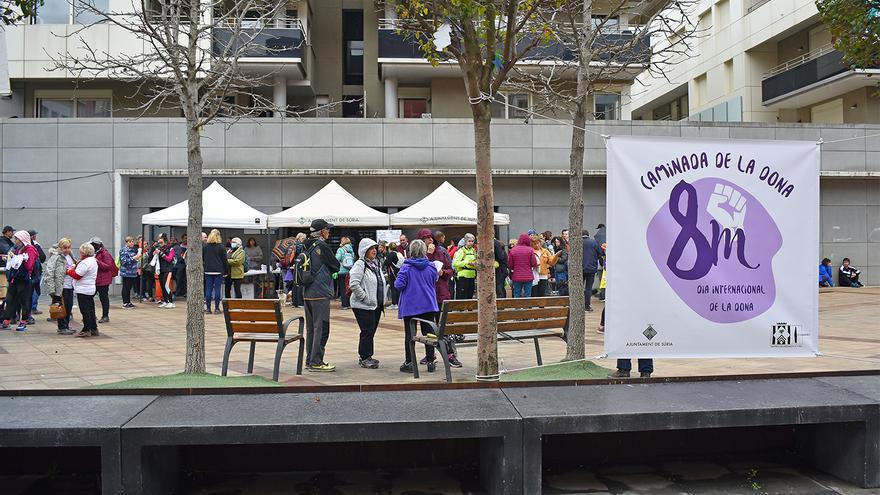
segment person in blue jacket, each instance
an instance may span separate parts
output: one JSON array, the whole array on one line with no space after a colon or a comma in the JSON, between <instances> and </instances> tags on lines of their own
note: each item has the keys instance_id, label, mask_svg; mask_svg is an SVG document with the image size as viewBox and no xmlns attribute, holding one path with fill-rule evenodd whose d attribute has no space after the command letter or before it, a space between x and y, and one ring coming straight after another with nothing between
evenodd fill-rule
<instances>
[{"instance_id":1,"label":"person in blue jacket","mask_svg":"<svg viewBox=\"0 0 880 495\"><path fill-rule=\"evenodd\" d=\"M819 278L818 282L820 287L834 287L833 277L833 273L831 265L831 260L828 258L824 258L819 266Z\"/></svg>"},{"instance_id":2,"label":"person in blue jacket","mask_svg":"<svg viewBox=\"0 0 880 495\"><path fill-rule=\"evenodd\" d=\"M436 314L439 310L435 288L435 284L439 276L438 268L427 258L427 246L422 240L413 240L408 247L408 257L404 262L394 282L394 287L400 291L398 318L404 320L405 350L406 360L400 368L401 372L412 373L415 362L410 350L409 333L413 318L436 322ZM426 357L425 361L429 372L433 372L436 368L434 346L426 345ZM423 336L432 332L430 325L422 323L421 329Z\"/></svg>"}]
</instances>

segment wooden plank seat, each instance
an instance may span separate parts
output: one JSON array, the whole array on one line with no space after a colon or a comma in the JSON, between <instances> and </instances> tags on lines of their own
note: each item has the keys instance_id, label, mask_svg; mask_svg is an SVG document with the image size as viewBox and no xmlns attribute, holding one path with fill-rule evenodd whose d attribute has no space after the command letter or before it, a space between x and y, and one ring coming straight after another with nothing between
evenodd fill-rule
<instances>
[{"instance_id":1,"label":"wooden plank seat","mask_svg":"<svg viewBox=\"0 0 880 495\"><path fill-rule=\"evenodd\" d=\"M568 324L570 305L568 296L554 296L534 298L498 299L496 305L498 340L505 341L514 341L533 340L535 349L537 364L543 365L539 341L543 338L555 337L565 340ZM415 354L415 344L419 343L433 346L438 349L444 364L447 382L452 382L451 367L448 361L449 345L448 339L458 343L471 344L477 342L477 300L470 299L444 301L438 322L414 318L407 330L413 358ZM424 322L432 329L432 333L426 336L417 334L416 322ZM415 378L419 378L418 366L413 362L413 373Z\"/></svg>"},{"instance_id":2,"label":"wooden plank seat","mask_svg":"<svg viewBox=\"0 0 880 495\"><path fill-rule=\"evenodd\" d=\"M288 344L298 341L297 374L302 375L304 343L304 317L300 316L283 321L281 301L268 299L234 299L222 301L227 333L227 338L222 367L222 376L227 376L229 357L234 345L239 342L250 342L250 348L247 372L252 374L255 354L255 347L258 342L277 343L273 372L273 380L278 381L282 354ZM292 322L299 320L298 333L288 336L288 328Z\"/></svg>"}]
</instances>

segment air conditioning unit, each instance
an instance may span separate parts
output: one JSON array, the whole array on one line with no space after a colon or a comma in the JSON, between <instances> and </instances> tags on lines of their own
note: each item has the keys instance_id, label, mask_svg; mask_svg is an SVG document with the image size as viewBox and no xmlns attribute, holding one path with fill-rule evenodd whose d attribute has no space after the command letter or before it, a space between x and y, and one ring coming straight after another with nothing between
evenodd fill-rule
<instances>
[{"instance_id":1,"label":"air conditioning unit","mask_svg":"<svg viewBox=\"0 0 880 495\"><path fill-rule=\"evenodd\" d=\"M425 118L428 119L432 118L432 114L430 113L422 113L421 116L421 118Z\"/></svg>"}]
</instances>

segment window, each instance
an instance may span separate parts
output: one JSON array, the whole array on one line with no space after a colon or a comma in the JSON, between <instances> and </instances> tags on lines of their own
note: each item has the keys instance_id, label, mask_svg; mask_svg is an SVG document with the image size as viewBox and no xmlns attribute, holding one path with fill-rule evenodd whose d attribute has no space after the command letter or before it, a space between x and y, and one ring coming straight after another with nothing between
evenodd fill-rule
<instances>
[{"instance_id":1,"label":"window","mask_svg":"<svg viewBox=\"0 0 880 495\"><path fill-rule=\"evenodd\" d=\"M595 120L618 120L619 118L620 95L616 94L597 94L594 96Z\"/></svg>"},{"instance_id":2,"label":"window","mask_svg":"<svg viewBox=\"0 0 880 495\"><path fill-rule=\"evenodd\" d=\"M109 0L76 0L73 12L73 24L93 24L104 20L100 13L105 13L109 11Z\"/></svg>"},{"instance_id":3,"label":"window","mask_svg":"<svg viewBox=\"0 0 880 495\"><path fill-rule=\"evenodd\" d=\"M424 114L428 113L427 100L425 99L400 99L403 107L402 118L421 118L423 113Z\"/></svg>"},{"instance_id":4,"label":"window","mask_svg":"<svg viewBox=\"0 0 880 495\"><path fill-rule=\"evenodd\" d=\"M69 24L71 21L71 7L67 0L45 0L42 4L37 6L37 14L34 20L34 24Z\"/></svg>"},{"instance_id":5,"label":"window","mask_svg":"<svg viewBox=\"0 0 880 495\"><path fill-rule=\"evenodd\" d=\"M364 33L363 10L344 10L342 18L343 52L343 84L350 85L363 85L364 50Z\"/></svg>"},{"instance_id":6,"label":"window","mask_svg":"<svg viewBox=\"0 0 880 495\"><path fill-rule=\"evenodd\" d=\"M87 25L105 21L101 13L109 12L109 0L76 0L72 3L68 0L45 0L37 6L37 14L32 23L37 24L82 24Z\"/></svg>"},{"instance_id":7,"label":"window","mask_svg":"<svg viewBox=\"0 0 880 495\"><path fill-rule=\"evenodd\" d=\"M36 118L87 118L108 117L112 117L112 111L111 100L108 98L38 98L36 105Z\"/></svg>"},{"instance_id":8,"label":"window","mask_svg":"<svg viewBox=\"0 0 880 495\"><path fill-rule=\"evenodd\" d=\"M514 94L505 94L499 92L492 103L492 114L493 118L512 119L524 119L530 117L529 108L529 95L524 93Z\"/></svg>"}]
</instances>

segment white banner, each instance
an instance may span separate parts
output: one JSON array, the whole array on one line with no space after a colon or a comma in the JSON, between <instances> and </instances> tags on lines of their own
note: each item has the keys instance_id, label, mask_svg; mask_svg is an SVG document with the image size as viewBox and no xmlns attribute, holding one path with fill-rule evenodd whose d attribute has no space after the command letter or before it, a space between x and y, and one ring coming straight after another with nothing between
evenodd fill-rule
<instances>
[{"instance_id":1,"label":"white banner","mask_svg":"<svg viewBox=\"0 0 880 495\"><path fill-rule=\"evenodd\" d=\"M395 242L395 243L399 242L399 238L402 232L400 229L388 229L384 230L376 230L376 242L380 243L384 241L388 243Z\"/></svg>"},{"instance_id":2,"label":"white banner","mask_svg":"<svg viewBox=\"0 0 880 495\"><path fill-rule=\"evenodd\" d=\"M760 140L698 139L613 136L607 143L607 283L605 353L612 357L771 357L811 356L818 352L819 177L820 147L814 142Z\"/></svg>"}]
</instances>

